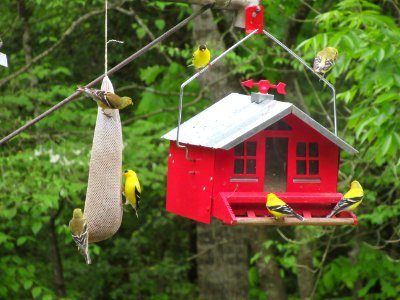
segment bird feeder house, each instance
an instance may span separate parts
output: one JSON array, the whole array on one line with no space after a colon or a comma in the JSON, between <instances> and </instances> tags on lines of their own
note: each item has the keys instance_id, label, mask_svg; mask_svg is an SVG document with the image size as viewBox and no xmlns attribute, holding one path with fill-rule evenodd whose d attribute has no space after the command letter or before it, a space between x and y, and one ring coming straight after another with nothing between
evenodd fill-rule
<instances>
[{"instance_id":1,"label":"bird feeder house","mask_svg":"<svg viewBox=\"0 0 400 300\"><path fill-rule=\"evenodd\" d=\"M187 148L177 146L177 127L162 137L170 141L170 146L168 162L167 195L166 209L170 212L208 224L213 216L226 224L319 225L357 224L356 216L351 212L343 212L331 219L325 218L342 196L337 190L340 151L345 151L351 154L358 153L355 149L291 103L274 100L274 95L262 93L253 93L249 96L236 93L232 93L187 121L180 126L179 142ZM265 206L267 194L273 192L306 219L302 222L293 218L278 221L271 217ZM279 84L274 88L283 90L285 84Z\"/></svg>"},{"instance_id":2,"label":"bird feeder house","mask_svg":"<svg viewBox=\"0 0 400 300\"><path fill-rule=\"evenodd\" d=\"M264 8L260 5L246 7L245 31L247 35L213 60L181 85L178 126L162 137L170 141L168 166L166 210L171 212L201 222L209 224L212 216L229 225L243 224L288 225L328 225L357 224L357 217L351 212L342 212L331 218L325 218L343 195L337 191L337 187L340 153L343 150L351 154L358 153L355 149L337 136L335 98L335 87L318 74L300 57L263 28ZM332 90L334 122L334 134L291 103L275 100L273 95L268 94L269 88L275 88L279 94L286 94L284 82L274 85L265 80L255 83L251 80L241 83L248 87L258 86L260 92L247 95L232 93L182 124L182 108L184 89L189 83L202 74L229 52L256 34L264 35L271 39L327 85ZM289 217L275 221L266 208L267 194L273 192L299 214L304 217L304 221Z\"/></svg>"}]
</instances>

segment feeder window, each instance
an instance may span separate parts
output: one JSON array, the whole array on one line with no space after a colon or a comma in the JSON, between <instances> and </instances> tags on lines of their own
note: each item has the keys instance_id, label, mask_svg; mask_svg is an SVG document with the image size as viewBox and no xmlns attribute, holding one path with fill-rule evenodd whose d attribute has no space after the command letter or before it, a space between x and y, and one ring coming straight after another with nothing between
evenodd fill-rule
<instances>
[{"instance_id":1,"label":"feeder window","mask_svg":"<svg viewBox=\"0 0 400 300\"><path fill-rule=\"evenodd\" d=\"M234 174L256 174L256 162L257 142L247 142L240 144L234 148Z\"/></svg>"},{"instance_id":2,"label":"feeder window","mask_svg":"<svg viewBox=\"0 0 400 300\"><path fill-rule=\"evenodd\" d=\"M296 144L296 175L319 175L319 154L318 143L307 143L301 142Z\"/></svg>"}]
</instances>

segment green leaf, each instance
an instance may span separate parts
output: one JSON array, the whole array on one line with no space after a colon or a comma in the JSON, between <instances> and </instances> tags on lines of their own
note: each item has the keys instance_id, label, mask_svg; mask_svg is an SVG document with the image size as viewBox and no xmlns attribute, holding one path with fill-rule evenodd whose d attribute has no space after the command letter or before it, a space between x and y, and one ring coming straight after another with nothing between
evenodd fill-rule
<instances>
[{"instance_id":1,"label":"green leaf","mask_svg":"<svg viewBox=\"0 0 400 300\"><path fill-rule=\"evenodd\" d=\"M154 66L149 67L140 70L140 76L143 81L145 81L146 84L150 84L154 82L159 74L160 74L165 70L160 66L156 65Z\"/></svg>"},{"instance_id":2,"label":"green leaf","mask_svg":"<svg viewBox=\"0 0 400 300\"><path fill-rule=\"evenodd\" d=\"M27 237L25 236L20 237L18 238L16 244L18 245L16 246L20 246L22 245L27 241Z\"/></svg>"},{"instance_id":3,"label":"green leaf","mask_svg":"<svg viewBox=\"0 0 400 300\"><path fill-rule=\"evenodd\" d=\"M256 262L261 256L261 254L262 253L258 252L254 255L253 256L252 258L251 256L250 263L252 264Z\"/></svg>"},{"instance_id":4,"label":"green leaf","mask_svg":"<svg viewBox=\"0 0 400 300\"><path fill-rule=\"evenodd\" d=\"M392 137L394 137L390 134L386 136L384 143L382 147L382 150L380 154L381 156L385 156L385 155L388 151L390 147L392 142Z\"/></svg>"},{"instance_id":5,"label":"green leaf","mask_svg":"<svg viewBox=\"0 0 400 300\"><path fill-rule=\"evenodd\" d=\"M23 286L25 290L27 290L31 288L33 284L33 281L31 280L26 280L23 282Z\"/></svg>"},{"instance_id":6,"label":"green leaf","mask_svg":"<svg viewBox=\"0 0 400 300\"><path fill-rule=\"evenodd\" d=\"M165 27L165 21L162 19L157 19L155 22L156 27L160 30L163 30Z\"/></svg>"},{"instance_id":7,"label":"green leaf","mask_svg":"<svg viewBox=\"0 0 400 300\"><path fill-rule=\"evenodd\" d=\"M39 297L42 292L42 288L40 287L36 287L32 289L32 295L34 299L35 297L35 299Z\"/></svg>"},{"instance_id":8,"label":"green leaf","mask_svg":"<svg viewBox=\"0 0 400 300\"><path fill-rule=\"evenodd\" d=\"M33 233L36 235L40 230L42 227L42 223L38 221L34 221L34 223L33 223L31 228Z\"/></svg>"},{"instance_id":9,"label":"green leaf","mask_svg":"<svg viewBox=\"0 0 400 300\"><path fill-rule=\"evenodd\" d=\"M142 28L140 27L136 29L136 33L138 38L141 39L143 39L146 34L146 31Z\"/></svg>"}]
</instances>

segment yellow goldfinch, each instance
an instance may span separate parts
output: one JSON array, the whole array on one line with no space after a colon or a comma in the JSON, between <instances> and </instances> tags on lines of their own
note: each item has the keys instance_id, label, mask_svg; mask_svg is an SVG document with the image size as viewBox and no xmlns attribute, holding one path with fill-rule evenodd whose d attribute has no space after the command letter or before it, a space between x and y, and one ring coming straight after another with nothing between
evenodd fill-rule
<instances>
[{"instance_id":1,"label":"yellow goldfinch","mask_svg":"<svg viewBox=\"0 0 400 300\"><path fill-rule=\"evenodd\" d=\"M305 219L302 216L298 214L290 207L283 201L276 196L276 195L272 193L268 193L267 198L266 207L271 214L276 218L283 218L287 216L292 216L302 221Z\"/></svg>"},{"instance_id":2,"label":"yellow goldfinch","mask_svg":"<svg viewBox=\"0 0 400 300\"><path fill-rule=\"evenodd\" d=\"M363 189L359 182L357 181L352 181L351 184L350 190L344 194L343 198L339 201L331 212L326 218L329 218L343 211L351 211L361 204L364 194Z\"/></svg>"},{"instance_id":3,"label":"yellow goldfinch","mask_svg":"<svg viewBox=\"0 0 400 300\"><path fill-rule=\"evenodd\" d=\"M138 213L139 205L141 194L141 187L137 175L134 171L130 170L125 170L123 174L122 175L126 178L125 182L124 191L124 195L126 199L126 203L124 204L130 204L134 209L136 213L137 218L138 217Z\"/></svg>"},{"instance_id":4,"label":"yellow goldfinch","mask_svg":"<svg viewBox=\"0 0 400 300\"><path fill-rule=\"evenodd\" d=\"M198 49L193 53L192 62L192 64L188 66L193 66L196 68L203 68L208 65L210 61L211 55L210 51L207 49L206 45L200 45Z\"/></svg>"},{"instance_id":5,"label":"yellow goldfinch","mask_svg":"<svg viewBox=\"0 0 400 300\"><path fill-rule=\"evenodd\" d=\"M319 74L323 77L325 73L327 73L333 66L334 65L338 55L338 50L332 47L328 47L322 50L323 51L318 52L314 60L313 67L314 71Z\"/></svg>"},{"instance_id":6,"label":"yellow goldfinch","mask_svg":"<svg viewBox=\"0 0 400 300\"><path fill-rule=\"evenodd\" d=\"M78 249L84 256L87 264L91 264L91 261L88 249L88 230L85 218L84 217L81 209L79 208L78 208L73 210L73 216L69 223L69 227L71 231L73 239L78 247Z\"/></svg>"},{"instance_id":7,"label":"yellow goldfinch","mask_svg":"<svg viewBox=\"0 0 400 300\"><path fill-rule=\"evenodd\" d=\"M110 92L106 92L101 90L84 87L78 87L77 91L81 91L85 93L90 96L93 100L97 102L98 106L99 106L103 109L103 113L108 116L110 116L104 113L104 109L117 109L121 110L125 108L129 105L133 105L132 99L129 97L121 97L115 94Z\"/></svg>"}]
</instances>

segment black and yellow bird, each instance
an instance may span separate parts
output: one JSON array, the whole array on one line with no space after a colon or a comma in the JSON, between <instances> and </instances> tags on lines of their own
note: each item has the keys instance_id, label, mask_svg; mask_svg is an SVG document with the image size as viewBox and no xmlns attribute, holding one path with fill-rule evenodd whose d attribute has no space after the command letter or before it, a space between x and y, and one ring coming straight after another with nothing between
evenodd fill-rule
<instances>
[{"instance_id":1,"label":"black and yellow bird","mask_svg":"<svg viewBox=\"0 0 400 300\"><path fill-rule=\"evenodd\" d=\"M328 47L317 53L313 63L313 70L317 73L323 77L327 72L331 70L335 63L338 56L338 50L332 47Z\"/></svg>"},{"instance_id":2,"label":"black and yellow bird","mask_svg":"<svg viewBox=\"0 0 400 300\"><path fill-rule=\"evenodd\" d=\"M358 181L355 180L351 182L351 186L349 191L345 193L343 197L335 206L329 215L326 216L326 218L329 218L343 211L352 211L361 204L364 194L363 189L361 185Z\"/></svg>"},{"instance_id":3,"label":"black and yellow bird","mask_svg":"<svg viewBox=\"0 0 400 300\"><path fill-rule=\"evenodd\" d=\"M133 100L129 97L121 97L113 93L101 90L84 87L78 87L77 90L83 92L92 98L98 105L98 106L102 108L104 114L108 116L104 111L104 109L117 109L121 110L125 108L130 105L133 105Z\"/></svg>"}]
</instances>

